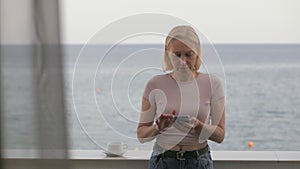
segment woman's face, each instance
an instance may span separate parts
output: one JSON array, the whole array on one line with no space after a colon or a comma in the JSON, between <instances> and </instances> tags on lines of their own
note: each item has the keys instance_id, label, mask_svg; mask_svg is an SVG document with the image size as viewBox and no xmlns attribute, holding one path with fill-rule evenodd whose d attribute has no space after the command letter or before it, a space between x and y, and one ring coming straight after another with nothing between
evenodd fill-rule
<instances>
[{"instance_id":1,"label":"woman's face","mask_svg":"<svg viewBox=\"0 0 300 169\"><path fill-rule=\"evenodd\" d=\"M173 40L170 44L169 48L168 49L170 59L174 69L174 71L193 71L197 70L195 68L197 58L197 54L188 46L183 42L179 40Z\"/></svg>"}]
</instances>

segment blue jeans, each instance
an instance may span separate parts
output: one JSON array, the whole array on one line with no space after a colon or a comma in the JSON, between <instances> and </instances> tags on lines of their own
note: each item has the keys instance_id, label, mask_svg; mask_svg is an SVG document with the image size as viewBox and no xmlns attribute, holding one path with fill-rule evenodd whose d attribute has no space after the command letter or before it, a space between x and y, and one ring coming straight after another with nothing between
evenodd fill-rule
<instances>
[{"instance_id":1,"label":"blue jeans","mask_svg":"<svg viewBox=\"0 0 300 169\"><path fill-rule=\"evenodd\" d=\"M213 162L211 156L210 151L209 151L202 155L197 158L188 158L184 160L180 160L175 158L167 157L161 158L157 158L158 156L161 152L156 149L155 146L154 146L152 154L149 162L148 169L213 169Z\"/></svg>"}]
</instances>

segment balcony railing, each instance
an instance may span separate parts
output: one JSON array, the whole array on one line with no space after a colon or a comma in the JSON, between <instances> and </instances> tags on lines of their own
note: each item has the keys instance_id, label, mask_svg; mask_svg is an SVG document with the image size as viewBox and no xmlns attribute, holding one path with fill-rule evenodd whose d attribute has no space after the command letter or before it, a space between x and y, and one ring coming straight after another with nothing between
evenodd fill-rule
<instances>
[{"instance_id":1,"label":"balcony railing","mask_svg":"<svg viewBox=\"0 0 300 169\"><path fill-rule=\"evenodd\" d=\"M269 169L267 168L282 169L286 168L293 169L299 169L300 163L300 151L213 151L212 154L215 169ZM118 168L125 169L140 169L147 168L148 162L150 155L151 151L129 151L122 157L106 157L106 155L100 151L96 150L69 150L69 163L72 169L114 169ZM33 150L3 150L3 160L4 168L11 169L31 169L35 167L39 162L37 151Z\"/></svg>"}]
</instances>

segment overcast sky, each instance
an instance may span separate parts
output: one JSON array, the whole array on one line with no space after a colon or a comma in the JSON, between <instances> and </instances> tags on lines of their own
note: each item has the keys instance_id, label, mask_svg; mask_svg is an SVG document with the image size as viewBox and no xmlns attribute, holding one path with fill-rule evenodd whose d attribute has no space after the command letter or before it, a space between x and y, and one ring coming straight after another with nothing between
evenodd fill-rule
<instances>
[{"instance_id":1,"label":"overcast sky","mask_svg":"<svg viewBox=\"0 0 300 169\"><path fill-rule=\"evenodd\" d=\"M98 31L105 26L121 18L135 14L144 13L159 13L171 15L183 19L197 27L202 33L206 35L209 40L214 43L300 43L300 0L203 0L146 0L110 0L106 1L96 0L61 0L61 14L62 18L61 22L63 39L63 43L85 43Z\"/></svg>"}]
</instances>

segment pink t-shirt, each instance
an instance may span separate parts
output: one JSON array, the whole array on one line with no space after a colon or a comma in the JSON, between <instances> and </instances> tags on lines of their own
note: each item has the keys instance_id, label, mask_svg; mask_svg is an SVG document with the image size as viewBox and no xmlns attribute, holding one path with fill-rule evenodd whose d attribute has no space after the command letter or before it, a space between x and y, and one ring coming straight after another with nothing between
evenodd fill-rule
<instances>
[{"instance_id":1,"label":"pink t-shirt","mask_svg":"<svg viewBox=\"0 0 300 169\"><path fill-rule=\"evenodd\" d=\"M151 105L150 111L145 112L148 114L144 117L143 121L149 122L154 121L154 117L159 117L161 113L170 114L174 109L178 115L188 115L191 117L196 117L200 120L208 124L210 119L210 104L215 101L217 101L224 98L224 93L221 81L217 76L205 74L200 74L193 80L185 82L178 82L168 74L164 74L155 76L149 80L145 88L143 96L148 99ZM206 141L207 140L199 140L199 133L198 135L194 132L184 133L172 126L162 133L157 136L155 141L168 144L193 145L197 145Z\"/></svg>"}]
</instances>

